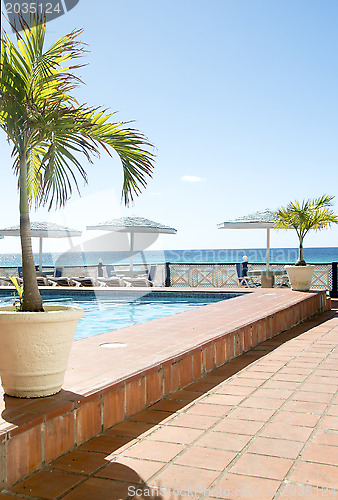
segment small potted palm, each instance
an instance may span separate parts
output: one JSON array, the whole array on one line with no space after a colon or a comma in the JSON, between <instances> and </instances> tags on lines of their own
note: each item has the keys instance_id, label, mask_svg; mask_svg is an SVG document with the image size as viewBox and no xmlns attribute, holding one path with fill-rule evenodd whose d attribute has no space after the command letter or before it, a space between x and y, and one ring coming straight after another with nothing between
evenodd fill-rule
<instances>
[{"instance_id":1,"label":"small potted palm","mask_svg":"<svg viewBox=\"0 0 338 500\"><path fill-rule=\"evenodd\" d=\"M302 291L309 291L314 269L314 265L307 265L304 259L303 250L303 241L308 232L312 229L318 230L326 228L334 223L338 223L338 218L330 208L334 197L329 195L323 195L318 198L305 200L301 202L291 202L285 207L280 207L276 214L277 217L274 228L279 229L295 229L299 240L299 256L294 266L285 266L287 271L290 283L293 290Z\"/></svg>"},{"instance_id":2,"label":"small potted palm","mask_svg":"<svg viewBox=\"0 0 338 500\"><path fill-rule=\"evenodd\" d=\"M126 205L145 186L153 168L154 156L149 150L152 146L143 134L131 128L125 122L111 122L113 114L102 109L79 105L71 92L82 82L74 73L80 66L73 62L84 54L83 44L77 40L82 31L77 30L58 39L49 47L45 48L46 25L42 18L37 20L29 27L21 18L22 34L14 29L17 43L13 43L6 33L2 31L0 70L0 128L4 131L13 147L13 169L18 178L19 194L20 232L22 256L23 291L18 311L11 308L0 308L0 372L5 393L19 397L39 397L57 393L61 387L77 322L83 313L80 309L68 307L44 306L38 288L31 241L30 220L30 210L32 206L63 207L75 187L78 191L78 178L87 181L87 174L80 160L81 156L90 161L93 156L98 156L101 148L110 154L115 150L122 164L124 178L122 195Z\"/></svg>"}]
</instances>

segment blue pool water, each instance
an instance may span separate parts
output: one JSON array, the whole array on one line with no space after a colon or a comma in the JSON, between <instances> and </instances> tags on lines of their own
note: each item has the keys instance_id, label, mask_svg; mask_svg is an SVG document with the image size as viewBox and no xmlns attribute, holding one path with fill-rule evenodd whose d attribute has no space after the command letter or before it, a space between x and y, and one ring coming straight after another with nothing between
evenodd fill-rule
<instances>
[{"instance_id":1,"label":"blue pool water","mask_svg":"<svg viewBox=\"0 0 338 500\"><path fill-rule=\"evenodd\" d=\"M79 321L74 339L77 340L98 334L170 315L241 295L240 293L210 293L196 292L190 293L170 292L153 292L146 295L136 293L123 293L119 292L101 293L79 292L54 293L41 291L44 304L66 304L81 307L84 311L84 316ZM13 303L13 291L10 295L7 291L0 294L0 304Z\"/></svg>"}]
</instances>

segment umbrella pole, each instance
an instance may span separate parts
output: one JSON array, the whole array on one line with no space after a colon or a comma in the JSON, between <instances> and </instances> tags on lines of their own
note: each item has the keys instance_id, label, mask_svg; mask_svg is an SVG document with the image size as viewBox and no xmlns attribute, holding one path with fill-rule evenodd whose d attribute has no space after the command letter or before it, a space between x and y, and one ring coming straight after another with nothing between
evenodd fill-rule
<instances>
[{"instance_id":1,"label":"umbrella pole","mask_svg":"<svg viewBox=\"0 0 338 500\"><path fill-rule=\"evenodd\" d=\"M270 228L267 228L267 241L266 258L266 271L267 273L269 272L269 268L270 250Z\"/></svg>"},{"instance_id":2,"label":"umbrella pole","mask_svg":"<svg viewBox=\"0 0 338 500\"><path fill-rule=\"evenodd\" d=\"M134 232L131 232L130 235L130 271L133 271L133 258L134 240Z\"/></svg>"},{"instance_id":3,"label":"umbrella pole","mask_svg":"<svg viewBox=\"0 0 338 500\"><path fill-rule=\"evenodd\" d=\"M42 272L42 238L40 235L39 242L39 271Z\"/></svg>"}]
</instances>

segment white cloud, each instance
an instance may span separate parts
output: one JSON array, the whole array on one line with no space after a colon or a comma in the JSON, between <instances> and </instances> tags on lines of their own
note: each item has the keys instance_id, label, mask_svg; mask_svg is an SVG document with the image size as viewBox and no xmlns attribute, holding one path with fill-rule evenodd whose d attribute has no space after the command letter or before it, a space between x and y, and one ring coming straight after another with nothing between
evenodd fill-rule
<instances>
[{"instance_id":1,"label":"white cloud","mask_svg":"<svg viewBox=\"0 0 338 500\"><path fill-rule=\"evenodd\" d=\"M185 182L195 183L198 182L203 182L207 180L207 179L203 177L185 175L181 177L181 180Z\"/></svg>"}]
</instances>

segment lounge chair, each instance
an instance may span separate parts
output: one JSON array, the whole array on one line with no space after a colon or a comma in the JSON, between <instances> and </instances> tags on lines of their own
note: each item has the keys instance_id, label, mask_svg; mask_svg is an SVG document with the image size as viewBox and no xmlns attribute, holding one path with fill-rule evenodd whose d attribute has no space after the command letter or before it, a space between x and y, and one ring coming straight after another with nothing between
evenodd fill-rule
<instances>
[{"instance_id":1,"label":"lounge chair","mask_svg":"<svg viewBox=\"0 0 338 500\"><path fill-rule=\"evenodd\" d=\"M48 278L45 276L41 275L38 264L35 268L37 273L37 278L38 286L49 286L53 283L50 283ZM18 281L20 285L20 279L22 283L22 266L19 266L18 269L18 275L19 277ZM55 285L55 283L52 284Z\"/></svg>"},{"instance_id":2,"label":"lounge chair","mask_svg":"<svg viewBox=\"0 0 338 500\"><path fill-rule=\"evenodd\" d=\"M285 288L290 288L291 286L289 279L289 278L286 272L285 271L285 275L284 273L278 276L279 279L277 284L275 286L278 288L287 287Z\"/></svg>"},{"instance_id":3,"label":"lounge chair","mask_svg":"<svg viewBox=\"0 0 338 500\"><path fill-rule=\"evenodd\" d=\"M47 286L51 283L49 283L47 278L43 276L37 276L38 287L39 286ZM18 275L17 280L19 285L22 285L23 281L22 276L22 268L20 265L18 268ZM10 278L11 277L0 277L0 281L4 281L6 284L11 285L13 284ZM35 266L36 271L38 272L39 270L39 266Z\"/></svg>"},{"instance_id":4,"label":"lounge chair","mask_svg":"<svg viewBox=\"0 0 338 500\"><path fill-rule=\"evenodd\" d=\"M7 284L5 285L13 286L13 283L10 277L0 277L0 280L5 282ZM21 285L23 282L22 278L16 277L17 280L19 285Z\"/></svg>"},{"instance_id":5,"label":"lounge chair","mask_svg":"<svg viewBox=\"0 0 338 500\"><path fill-rule=\"evenodd\" d=\"M101 284L100 286L119 287L123 287L127 286L126 282L123 279L116 276L115 277L99 278L98 278L97 282L98 280Z\"/></svg>"},{"instance_id":6,"label":"lounge chair","mask_svg":"<svg viewBox=\"0 0 338 500\"><path fill-rule=\"evenodd\" d=\"M243 273L242 264L236 264L236 268L238 280L238 283L240 287L255 287L259 286L258 284L254 282L253 278L249 276L243 276Z\"/></svg>"},{"instance_id":7,"label":"lounge chair","mask_svg":"<svg viewBox=\"0 0 338 500\"><path fill-rule=\"evenodd\" d=\"M71 279L73 278L63 277L50 277L52 278L48 278L49 284L53 286L53 283L58 286L70 287L71 286L76 286L76 283Z\"/></svg>"},{"instance_id":8,"label":"lounge chair","mask_svg":"<svg viewBox=\"0 0 338 500\"><path fill-rule=\"evenodd\" d=\"M67 287L72 286L76 286L76 283L72 280L73 279L68 277L62 276L63 270L63 268L55 268L54 275L53 277L48 277L48 281L50 285L66 286Z\"/></svg>"},{"instance_id":9,"label":"lounge chair","mask_svg":"<svg viewBox=\"0 0 338 500\"><path fill-rule=\"evenodd\" d=\"M123 281L128 285L126 286L141 287L149 287L153 286L153 282L156 270L156 266L155 265L150 267L149 274L144 277L123 277Z\"/></svg>"},{"instance_id":10,"label":"lounge chair","mask_svg":"<svg viewBox=\"0 0 338 500\"><path fill-rule=\"evenodd\" d=\"M18 266L17 268L18 276L13 276L16 277L19 285L20 285L23 283L22 274L22 266ZM0 277L0 280L5 282L5 283L9 285L13 285L13 282L12 282L10 277L8 276L6 277ZM40 266L35 266L36 271L38 271L39 267Z\"/></svg>"},{"instance_id":11,"label":"lounge chair","mask_svg":"<svg viewBox=\"0 0 338 500\"><path fill-rule=\"evenodd\" d=\"M108 278L113 277L114 267L114 265L107 265L105 266L107 275Z\"/></svg>"},{"instance_id":12,"label":"lounge chair","mask_svg":"<svg viewBox=\"0 0 338 500\"><path fill-rule=\"evenodd\" d=\"M38 287L39 286L50 286L51 284L47 278L43 276L37 276Z\"/></svg>"},{"instance_id":13,"label":"lounge chair","mask_svg":"<svg viewBox=\"0 0 338 500\"><path fill-rule=\"evenodd\" d=\"M22 279L23 278L22 267L23 266L18 266L17 271L18 269L18 275L19 279ZM38 273L39 271L39 267L37 264L35 267L36 272Z\"/></svg>"},{"instance_id":14,"label":"lounge chair","mask_svg":"<svg viewBox=\"0 0 338 500\"><path fill-rule=\"evenodd\" d=\"M89 277L72 277L71 279L74 281L77 286L89 287L106 286L101 280L103 278L97 279Z\"/></svg>"}]
</instances>

